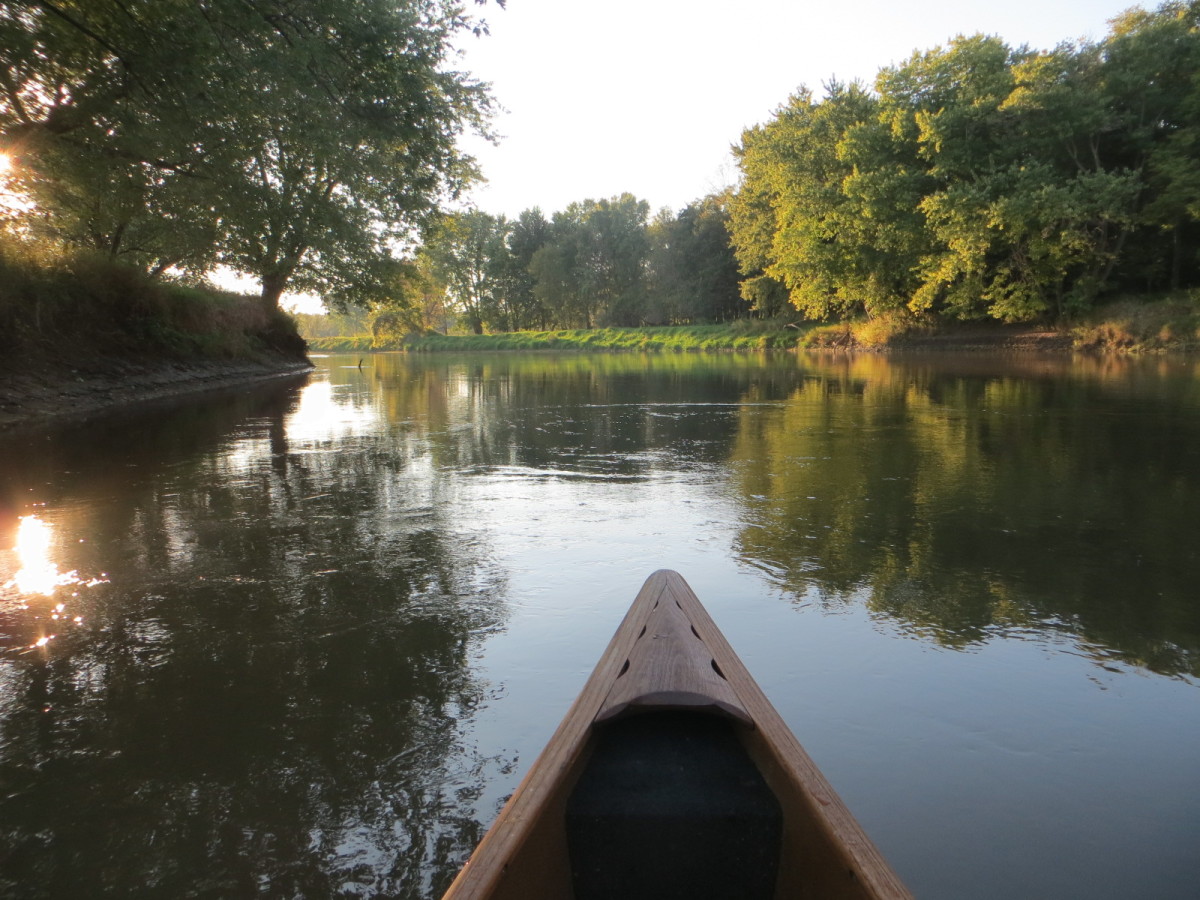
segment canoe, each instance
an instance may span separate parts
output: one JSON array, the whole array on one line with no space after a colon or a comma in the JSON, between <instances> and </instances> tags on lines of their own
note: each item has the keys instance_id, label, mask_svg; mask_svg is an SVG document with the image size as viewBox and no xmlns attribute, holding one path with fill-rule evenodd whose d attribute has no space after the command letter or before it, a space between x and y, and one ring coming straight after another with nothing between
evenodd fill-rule
<instances>
[{"instance_id":1,"label":"canoe","mask_svg":"<svg viewBox=\"0 0 1200 900\"><path fill-rule=\"evenodd\" d=\"M907 898L911 896L777 713L679 573L663 569L650 576L561 724L444 896L444 900L495 898L565 900L664 898Z\"/></svg>"}]
</instances>

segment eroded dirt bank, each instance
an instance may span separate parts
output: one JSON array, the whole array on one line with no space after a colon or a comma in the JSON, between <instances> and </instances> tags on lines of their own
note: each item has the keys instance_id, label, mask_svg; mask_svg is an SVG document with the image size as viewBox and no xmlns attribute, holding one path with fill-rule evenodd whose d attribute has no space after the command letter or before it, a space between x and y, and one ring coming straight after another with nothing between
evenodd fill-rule
<instances>
[{"instance_id":1,"label":"eroded dirt bank","mask_svg":"<svg viewBox=\"0 0 1200 900\"><path fill-rule=\"evenodd\" d=\"M22 424L93 413L114 407L228 387L259 380L299 375L312 369L311 362L280 356L256 360L202 361L137 361L96 359L74 366L46 368L17 368L0 364L0 429L9 429Z\"/></svg>"}]
</instances>

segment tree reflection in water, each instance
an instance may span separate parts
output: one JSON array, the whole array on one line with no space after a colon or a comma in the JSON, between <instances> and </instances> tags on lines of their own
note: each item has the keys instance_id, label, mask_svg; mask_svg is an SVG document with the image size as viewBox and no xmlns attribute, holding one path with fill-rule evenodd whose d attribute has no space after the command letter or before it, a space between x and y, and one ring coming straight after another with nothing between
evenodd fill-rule
<instances>
[{"instance_id":1,"label":"tree reflection in water","mask_svg":"<svg viewBox=\"0 0 1200 900\"><path fill-rule=\"evenodd\" d=\"M27 650L55 597L6 597L0 610L0 888L27 896L83 896L144 890L167 896L430 894L446 883L481 833L472 801L499 760L480 758L469 741L469 719L486 694L468 668L473 641L501 623L503 584L479 538L452 521L419 450L382 434L360 435L323 417L302 420L296 386L273 386L208 404L45 436L7 442L4 492L33 483L71 543L72 566L110 573L110 581L69 599L85 624L60 635L51 652ZM10 547L10 519L0 538Z\"/></svg>"},{"instance_id":2,"label":"tree reflection in water","mask_svg":"<svg viewBox=\"0 0 1200 900\"><path fill-rule=\"evenodd\" d=\"M58 586L51 596L0 595L0 892L40 897L148 892L166 895L431 896L446 885L496 810L488 787L507 780L511 761L475 748L472 725L491 688L477 675L484 637L506 626L511 579L541 580L582 559L608 574L637 560L731 556L799 602L863 605L921 640L959 648L1005 638L1059 639L1103 664L1115 659L1180 679L1200 675L1200 610L1193 600L1200 490L1200 377L1169 362L1002 360L628 354L615 356L374 357L365 369L330 361L311 386L282 385L0 440L0 549L13 546L20 518L34 512L55 534L47 561L87 582L108 572L108 584ZM579 636L560 633L577 610L557 598L545 630L569 657ZM36 648L58 604L82 622ZM743 574L730 605L772 589ZM16 568L0 554L0 584Z\"/></svg>"},{"instance_id":3,"label":"tree reflection in water","mask_svg":"<svg viewBox=\"0 0 1200 900\"><path fill-rule=\"evenodd\" d=\"M1194 414L1200 398L1194 373L1151 369L1104 360L1088 365L1016 359L1007 373L963 359L928 362L861 357L815 364L780 408L742 410L733 458L751 522L737 540L740 554L765 566L795 593L836 604L864 596L870 608L950 646L963 646L1015 628L1073 633L1098 660L1119 659L1168 675L1200 675L1200 615L1194 602L1195 510L1200 504L1200 419Z\"/></svg>"}]
</instances>

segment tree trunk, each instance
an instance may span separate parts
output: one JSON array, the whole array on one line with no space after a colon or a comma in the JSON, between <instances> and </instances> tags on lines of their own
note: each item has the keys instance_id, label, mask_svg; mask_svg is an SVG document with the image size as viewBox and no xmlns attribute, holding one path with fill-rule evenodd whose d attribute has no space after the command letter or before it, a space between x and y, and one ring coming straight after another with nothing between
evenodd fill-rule
<instances>
[{"instance_id":1,"label":"tree trunk","mask_svg":"<svg viewBox=\"0 0 1200 900\"><path fill-rule=\"evenodd\" d=\"M276 272L268 274L264 274L261 279L261 303L268 312L274 312L279 306L279 302L289 278L288 274Z\"/></svg>"},{"instance_id":2,"label":"tree trunk","mask_svg":"<svg viewBox=\"0 0 1200 900\"><path fill-rule=\"evenodd\" d=\"M1180 232L1182 228L1182 222L1176 222L1172 230L1172 258L1170 276L1170 288L1173 292L1178 290L1181 282L1181 263L1182 253L1180 237Z\"/></svg>"}]
</instances>

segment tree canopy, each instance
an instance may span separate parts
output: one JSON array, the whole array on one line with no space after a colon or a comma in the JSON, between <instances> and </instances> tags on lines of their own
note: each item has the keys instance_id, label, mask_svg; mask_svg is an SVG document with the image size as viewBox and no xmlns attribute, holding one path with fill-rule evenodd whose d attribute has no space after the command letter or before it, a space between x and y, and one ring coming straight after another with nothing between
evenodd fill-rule
<instances>
[{"instance_id":1,"label":"tree canopy","mask_svg":"<svg viewBox=\"0 0 1200 900\"><path fill-rule=\"evenodd\" d=\"M1200 2L1167 2L1151 13L1136 8L1113 20L1111 33L1098 43L1065 43L1047 52L1009 46L994 36L964 36L880 71L872 91L860 84L831 83L821 98L802 88L766 124L746 131L736 151L744 179L731 204L731 226L746 298L761 308L773 305L784 290L793 305L813 318L908 310L964 318L991 317L1009 321L1071 317L1118 289L1142 291L1200 284Z\"/></svg>"},{"instance_id":2,"label":"tree canopy","mask_svg":"<svg viewBox=\"0 0 1200 900\"><path fill-rule=\"evenodd\" d=\"M675 213L665 209L649 222L649 204L627 193L613 198L575 202L547 219L538 207L523 211L514 221L473 209L445 215L427 235L410 276L412 284L439 285L462 326L472 332L716 322L736 318L748 310L738 293L737 268L729 238L725 198L711 195ZM411 299L402 295L390 307L409 305Z\"/></svg>"},{"instance_id":3,"label":"tree canopy","mask_svg":"<svg viewBox=\"0 0 1200 900\"><path fill-rule=\"evenodd\" d=\"M455 148L464 129L484 129L491 102L486 87L455 68L450 41L461 30L480 27L447 0L0 0L0 149L18 161L19 186L35 200L38 212L28 226L71 244L91 247L158 273L172 266L197 273L221 262L259 277L264 301L273 306L285 288L315 289L335 299L389 289L392 250L474 177L472 163Z\"/></svg>"}]
</instances>

